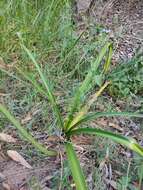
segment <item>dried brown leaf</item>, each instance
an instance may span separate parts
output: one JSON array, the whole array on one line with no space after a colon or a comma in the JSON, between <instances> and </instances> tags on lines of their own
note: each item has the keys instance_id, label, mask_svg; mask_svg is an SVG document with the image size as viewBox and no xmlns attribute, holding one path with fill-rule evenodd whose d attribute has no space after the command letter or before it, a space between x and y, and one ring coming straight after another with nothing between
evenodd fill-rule
<instances>
[{"instance_id":1,"label":"dried brown leaf","mask_svg":"<svg viewBox=\"0 0 143 190\"><path fill-rule=\"evenodd\" d=\"M16 141L16 139L9 135L4 133L0 133L0 141L2 141L10 143L15 143Z\"/></svg>"},{"instance_id":2,"label":"dried brown leaf","mask_svg":"<svg viewBox=\"0 0 143 190\"><path fill-rule=\"evenodd\" d=\"M22 165L26 167L27 168L32 169L32 167L20 154L16 151L12 150L8 150L7 153L10 158L15 161L18 162Z\"/></svg>"}]
</instances>

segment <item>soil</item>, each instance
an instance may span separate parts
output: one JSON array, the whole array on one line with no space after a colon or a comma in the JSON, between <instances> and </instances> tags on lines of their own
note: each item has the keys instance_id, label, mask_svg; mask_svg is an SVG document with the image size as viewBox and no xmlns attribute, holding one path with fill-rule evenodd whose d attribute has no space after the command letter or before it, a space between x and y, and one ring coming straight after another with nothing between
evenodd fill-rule
<instances>
[{"instance_id":1,"label":"soil","mask_svg":"<svg viewBox=\"0 0 143 190\"><path fill-rule=\"evenodd\" d=\"M109 35L114 42L115 51L114 56L114 60L119 61L124 60L122 61L128 60L135 54L137 49L142 48L143 40L143 1L137 0L125 0L127 1L121 0L91 0L93 1L85 0L78 0L77 3L78 10L78 14L80 15L84 13L88 13L88 16L92 17L92 20L94 20L96 24L99 24L104 26L109 34Z\"/></svg>"}]
</instances>

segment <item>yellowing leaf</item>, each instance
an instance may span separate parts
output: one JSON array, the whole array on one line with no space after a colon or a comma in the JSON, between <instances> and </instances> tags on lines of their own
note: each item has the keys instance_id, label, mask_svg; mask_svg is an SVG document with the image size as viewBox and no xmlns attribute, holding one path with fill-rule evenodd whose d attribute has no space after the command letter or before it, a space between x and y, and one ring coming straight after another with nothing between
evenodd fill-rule
<instances>
[{"instance_id":1,"label":"yellowing leaf","mask_svg":"<svg viewBox=\"0 0 143 190\"><path fill-rule=\"evenodd\" d=\"M79 122L80 122L81 119L82 121L83 116L86 115L86 114L90 108L91 106L101 94L103 91L108 85L109 84L111 83L108 81L106 82L105 83L93 96L88 102L81 110L81 111L77 113L77 115L73 119L68 127L68 129L70 129L74 127L74 125L75 125Z\"/></svg>"},{"instance_id":2,"label":"yellowing leaf","mask_svg":"<svg viewBox=\"0 0 143 190\"><path fill-rule=\"evenodd\" d=\"M27 168L32 169L32 167L20 154L16 151L12 150L8 150L7 153L10 158L15 161L18 162L22 165L26 167Z\"/></svg>"},{"instance_id":3,"label":"yellowing leaf","mask_svg":"<svg viewBox=\"0 0 143 190\"><path fill-rule=\"evenodd\" d=\"M10 143L15 143L16 141L16 139L11 136L4 133L0 133L0 141L2 141Z\"/></svg>"}]
</instances>

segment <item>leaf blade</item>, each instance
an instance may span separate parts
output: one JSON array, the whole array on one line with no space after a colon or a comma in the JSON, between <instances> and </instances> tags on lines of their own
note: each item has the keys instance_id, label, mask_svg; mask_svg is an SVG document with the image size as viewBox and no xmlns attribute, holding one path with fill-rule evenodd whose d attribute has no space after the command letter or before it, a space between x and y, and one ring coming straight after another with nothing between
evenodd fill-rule
<instances>
[{"instance_id":1,"label":"leaf blade","mask_svg":"<svg viewBox=\"0 0 143 190\"><path fill-rule=\"evenodd\" d=\"M29 169L32 169L32 167L20 154L16 151L12 150L8 150L7 153L10 158L15 161L19 163L25 167Z\"/></svg>"},{"instance_id":2,"label":"leaf blade","mask_svg":"<svg viewBox=\"0 0 143 190\"><path fill-rule=\"evenodd\" d=\"M111 45L112 44L108 42L108 43L105 44L102 48L97 58L93 63L91 66L90 70L89 71L81 85L78 89L74 96L73 101L71 107L71 109L64 127L65 129L68 128L71 123L73 119L73 116L77 108L79 108L80 105L82 101L81 101L83 96L90 90L93 85L92 80L101 62L107 51Z\"/></svg>"},{"instance_id":3,"label":"leaf blade","mask_svg":"<svg viewBox=\"0 0 143 190\"><path fill-rule=\"evenodd\" d=\"M42 71L39 65L32 54L26 47L25 45L21 44L23 48L27 54L34 64L39 74L39 76L40 76L44 86L45 86L46 89L48 94L47 93L50 102L52 106L54 112L57 118L60 128L63 128L64 124L63 126L63 120L58 107L56 101L56 100L51 90L49 85L48 85L44 75L42 72Z\"/></svg>"},{"instance_id":4,"label":"leaf blade","mask_svg":"<svg viewBox=\"0 0 143 190\"><path fill-rule=\"evenodd\" d=\"M0 141L2 141L10 143L16 143L16 139L14 138L10 135L4 133L0 133Z\"/></svg>"},{"instance_id":5,"label":"leaf blade","mask_svg":"<svg viewBox=\"0 0 143 190\"><path fill-rule=\"evenodd\" d=\"M83 120L81 119L86 116L87 113L91 106L97 99L108 85L109 84L111 83L107 81L108 82L105 82L103 86L101 86L99 90L93 95L92 96L92 97L83 108L82 107L80 112L78 112L69 125L66 130L68 131L69 130L75 126L73 125L77 125L75 124L81 121L79 120Z\"/></svg>"},{"instance_id":6,"label":"leaf blade","mask_svg":"<svg viewBox=\"0 0 143 190\"><path fill-rule=\"evenodd\" d=\"M34 139L30 133L28 133L26 129L22 127L18 120L16 120L12 114L1 104L0 105L0 112L2 112L15 127L17 130L18 128L18 130L24 138L28 140L31 144L41 152L49 156L55 156L56 154L56 152L51 150L52 151L48 150Z\"/></svg>"},{"instance_id":7,"label":"leaf blade","mask_svg":"<svg viewBox=\"0 0 143 190\"><path fill-rule=\"evenodd\" d=\"M111 60L113 52L113 44L110 44L109 48L108 55L106 62L104 65L103 73L107 73L109 69L111 62Z\"/></svg>"},{"instance_id":8,"label":"leaf blade","mask_svg":"<svg viewBox=\"0 0 143 190\"><path fill-rule=\"evenodd\" d=\"M72 174L76 187L77 190L87 190L87 186L85 180L84 175L81 169L80 164L74 149L73 148L72 144L69 142L68 141L65 145L66 149L66 151L69 163L72 173Z\"/></svg>"},{"instance_id":9,"label":"leaf blade","mask_svg":"<svg viewBox=\"0 0 143 190\"><path fill-rule=\"evenodd\" d=\"M97 135L103 137L109 138L110 139L120 144L124 145L135 152L141 155L142 157L143 155L143 147L140 146L134 139L130 138L117 134L113 133L109 131L99 129L95 128L78 128L80 129L75 129L70 132L69 135L70 136L75 134L79 134L84 133L82 134Z\"/></svg>"},{"instance_id":10,"label":"leaf blade","mask_svg":"<svg viewBox=\"0 0 143 190\"><path fill-rule=\"evenodd\" d=\"M117 116L124 117L132 117L143 118L143 114L138 113L126 112L97 112L95 113L91 113L83 116L78 122L74 124L70 130L77 127L79 125L83 123L91 121L100 117L113 117Z\"/></svg>"}]
</instances>

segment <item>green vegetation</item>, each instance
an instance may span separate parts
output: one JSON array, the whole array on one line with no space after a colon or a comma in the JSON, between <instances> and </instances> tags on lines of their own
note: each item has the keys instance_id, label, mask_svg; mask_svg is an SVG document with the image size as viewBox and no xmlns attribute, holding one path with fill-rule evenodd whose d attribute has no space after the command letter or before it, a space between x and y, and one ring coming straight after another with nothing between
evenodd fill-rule
<instances>
[{"instance_id":1,"label":"green vegetation","mask_svg":"<svg viewBox=\"0 0 143 190\"><path fill-rule=\"evenodd\" d=\"M126 98L126 100L128 96L131 97L135 95L141 95L143 90L143 57L142 53L137 52L137 54L130 60L126 63L121 63L114 68L112 72L108 76L111 81L112 79L112 84L109 88L109 93L113 96L121 98Z\"/></svg>"},{"instance_id":2,"label":"green vegetation","mask_svg":"<svg viewBox=\"0 0 143 190\"><path fill-rule=\"evenodd\" d=\"M40 127L39 131L46 131L50 135L54 133L60 134L67 156L68 161L76 188L78 190L88 189L84 173L81 168L72 140L72 136L77 135L80 140L80 134L93 135L107 138L126 147L143 156L143 148L134 139L103 129L93 127L91 121L101 117L128 117L143 118L143 114L136 112L119 112L107 110L107 112L95 111L92 107L100 97L106 88L111 95L119 97L140 93L142 90L142 63L141 56L137 56L129 63L117 66L111 73L108 73L110 67L113 50L113 46L104 32L100 31L100 35L94 36L98 32L89 26L89 31L84 30L79 34L76 33L76 27L73 23L71 6L71 2L67 0L63 1L59 0L29 1L24 0L20 1L13 0L5 2L0 1L0 22L1 26L0 37L0 51L1 55L0 76L0 88L6 96L2 100L0 107L1 116L0 126L4 126L8 122L3 115L13 124L18 131L20 137L32 144L35 149L47 156L54 156L58 154L57 150L49 150L35 139L31 134L33 132L32 128L35 123ZM41 113L40 117L36 118L26 125L27 129L18 121L33 107L39 104ZM118 181L121 189L121 184L126 188L130 182L129 174ZM139 171L140 187L142 179L142 173ZM39 119L42 118L43 124Z\"/></svg>"}]
</instances>

